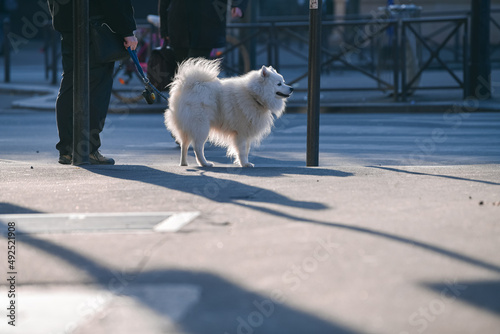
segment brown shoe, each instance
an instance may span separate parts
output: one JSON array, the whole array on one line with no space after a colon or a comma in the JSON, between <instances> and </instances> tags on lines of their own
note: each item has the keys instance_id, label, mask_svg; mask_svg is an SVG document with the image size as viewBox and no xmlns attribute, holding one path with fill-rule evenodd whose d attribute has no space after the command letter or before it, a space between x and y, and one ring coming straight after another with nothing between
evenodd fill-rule
<instances>
[{"instance_id":1,"label":"brown shoe","mask_svg":"<svg viewBox=\"0 0 500 334\"><path fill-rule=\"evenodd\" d=\"M61 164L65 164L65 165L73 163L72 162L72 156L68 154L60 154L58 162Z\"/></svg>"},{"instance_id":2,"label":"brown shoe","mask_svg":"<svg viewBox=\"0 0 500 334\"><path fill-rule=\"evenodd\" d=\"M114 159L105 157L98 151L95 152L90 154L89 156L89 160L91 164L111 165L114 165L115 163Z\"/></svg>"}]
</instances>

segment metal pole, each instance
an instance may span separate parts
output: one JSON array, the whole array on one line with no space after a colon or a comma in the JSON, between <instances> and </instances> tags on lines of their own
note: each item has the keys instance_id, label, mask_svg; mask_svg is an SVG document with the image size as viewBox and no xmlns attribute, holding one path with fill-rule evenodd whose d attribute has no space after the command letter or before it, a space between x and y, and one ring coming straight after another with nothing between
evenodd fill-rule
<instances>
[{"instance_id":1,"label":"metal pole","mask_svg":"<svg viewBox=\"0 0 500 334\"><path fill-rule=\"evenodd\" d=\"M273 21L270 26L269 31L268 50L267 54L268 58L267 62L268 62L269 65L276 66L273 61L274 59L273 52L274 54L275 48L274 46L276 42L275 37L275 24Z\"/></svg>"},{"instance_id":2,"label":"metal pole","mask_svg":"<svg viewBox=\"0 0 500 334\"><path fill-rule=\"evenodd\" d=\"M43 31L44 47L43 45L44 51L44 57L45 75L45 79L49 79L49 71L50 67L48 53L51 44L50 37L51 39L51 34L52 26L48 24L43 27Z\"/></svg>"},{"instance_id":3,"label":"metal pole","mask_svg":"<svg viewBox=\"0 0 500 334\"><path fill-rule=\"evenodd\" d=\"M463 81L464 85L463 90L463 99L465 99L470 95L469 90L469 77L468 58L467 56L469 39L468 30L468 21L466 20L464 21L463 46L463 65L462 63L463 71Z\"/></svg>"},{"instance_id":4,"label":"metal pole","mask_svg":"<svg viewBox=\"0 0 500 334\"><path fill-rule=\"evenodd\" d=\"M408 90L407 81L408 80L407 75L407 51L406 53L407 35L406 24L401 21L403 20L398 20L398 27L401 27L402 34L401 41L401 62L397 65L400 65L401 75L402 80L401 86L402 88L401 93L402 101L405 102L407 101L407 94Z\"/></svg>"},{"instance_id":5,"label":"metal pole","mask_svg":"<svg viewBox=\"0 0 500 334\"><path fill-rule=\"evenodd\" d=\"M280 71L280 63L279 58L280 60L280 56L279 49L280 51L278 36L278 32L276 26L274 26L274 33L273 54L274 58L273 65L279 73Z\"/></svg>"},{"instance_id":6,"label":"metal pole","mask_svg":"<svg viewBox=\"0 0 500 334\"><path fill-rule=\"evenodd\" d=\"M490 44L490 0L471 0L471 28L470 59L470 68L469 77L470 81L469 92L474 96L481 99L487 99L491 98L491 81Z\"/></svg>"},{"instance_id":7,"label":"metal pole","mask_svg":"<svg viewBox=\"0 0 500 334\"><path fill-rule=\"evenodd\" d=\"M257 68L257 46L256 39L254 38L249 42L250 54L250 63L251 69ZM249 4L251 15L250 23L258 23L259 11L259 5L260 1L250 1ZM251 35L257 32L259 28L252 28L248 30L242 30L249 35ZM249 17L246 14L245 17ZM246 37L245 34L244 37Z\"/></svg>"},{"instance_id":8,"label":"metal pole","mask_svg":"<svg viewBox=\"0 0 500 334\"><path fill-rule=\"evenodd\" d=\"M393 56L393 69L394 99L395 102L399 101L400 90L399 89L400 85L399 78L400 68L400 64L399 45L398 46L399 40L399 22L392 25L394 33L393 38L392 44Z\"/></svg>"},{"instance_id":9,"label":"metal pole","mask_svg":"<svg viewBox=\"0 0 500 334\"><path fill-rule=\"evenodd\" d=\"M308 88L307 132L307 149L306 162L307 166L318 166L319 162L319 125L320 103L320 79L321 51L321 16L322 0L310 0L310 14L309 21L310 25L309 38Z\"/></svg>"},{"instance_id":10,"label":"metal pole","mask_svg":"<svg viewBox=\"0 0 500 334\"><path fill-rule=\"evenodd\" d=\"M52 55L51 53L52 63L51 67L52 71L52 79L51 81L52 85L56 85L58 80L58 64L57 66L58 61L57 57L58 39L59 35L54 29L50 29L49 35L51 45Z\"/></svg>"},{"instance_id":11,"label":"metal pole","mask_svg":"<svg viewBox=\"0 0 500 334\"><path fill-rule=\"evenodd\" d=\"M73 40L74 44L73 49L73 147L73 165L82 165L89 164L89 88L89 54L88 50L89 44L89 0L75 0L73 4Z\"/></svg>"},{"instance_id":12,"label":"metal pole","mask_svg":"<svg viewBox=\"0 0 500 334\"><path fill-rule=\"evenodd\" d=\"M10 83L11 60L10 55L11 47L9 38L10 28L10 20L9 18L5 18L3 22L2 21L4 32L4 82L8 83L9 81Z\"/></svg>"}]
</instances>

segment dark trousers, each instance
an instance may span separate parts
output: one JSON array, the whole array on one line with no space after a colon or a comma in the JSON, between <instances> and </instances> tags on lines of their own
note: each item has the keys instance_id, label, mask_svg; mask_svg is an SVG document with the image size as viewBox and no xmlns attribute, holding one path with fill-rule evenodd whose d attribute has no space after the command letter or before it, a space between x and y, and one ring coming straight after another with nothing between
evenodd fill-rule
<instances>
[{"instance_id":1,"label":"dark trousers","mask_svg":"<svg viewBox=\"0 0 500 334\"><path fill-rule=\"evenodd\" d=\"M210 54L212 49L210 48L182 48L174 47L174 51L176 59L177 62L180 63L189 58L201 57L208 58L210 57Z\"/></svg>"},{"instance_id":2,"label":"dark trousers","mask_svg":"<svg viewBox=\"0 0 500 334\"><path fill-rule=\"evenodd\" d=\"M89 86L90 98L89 104L90 112L90 136L89 140L90 144L89 151L93 153L98 150L101 145L100 136L104 126L108 110L113 82L113 75L114 63L96 63L91 49L90 54ZM61 41L62 59L63 73L59 91L56 103L56 112L57 126L60 140L56 146L60 153L72 155L73 147L73 35L63 33Z\"/></svg>"}]
</instances>

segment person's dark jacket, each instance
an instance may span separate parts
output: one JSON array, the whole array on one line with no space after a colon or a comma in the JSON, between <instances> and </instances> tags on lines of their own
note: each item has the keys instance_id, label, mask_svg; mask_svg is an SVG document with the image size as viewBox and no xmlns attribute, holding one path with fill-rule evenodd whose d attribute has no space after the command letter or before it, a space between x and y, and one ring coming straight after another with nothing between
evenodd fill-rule
<instances>
[{"instance_id":1,"label":"person's dark jacket","mask_svg":"<svg viewBox=\"0 0 500 334\"><path fill-rule=\"evenodd\" d=\"M4 0L0 0L0 14L8 14L12 11L14 11L18 9L18 3L16 0L12 0L8 3L10 3L10 6L5 3L8 1ZM0 24L3 24L1 21Z\"/></svg>"},{"instance_id":2,"label":"person's dark jacket","mask_svg":"<svg viewBox=\"0 0 500 334\"><path fill-rule=\"evenodd\" d=\"M89 0L89 11L90 17L103 17L103 21L107 23L111 28L115 32L122 37L133 36L133 32L137 29L134 17L134 11L130 0ZM54 29L62 33L68 33L73 31L73 0L48 0L49 9L53 18L53 23Z\"/></svg>"},{"instance_id":3,"label":"person's dark jacket","mask_svg":"<svg viewBox=\"0 0 500 334\"><path fill-rule=\"evenodd\" d=\"M226 42L226 21L228 0L219 0L215 1L201 0L159 0L160 30L161 36L164 38L168 37L173 48L219 48L225 46ZM244 11L249 0L234 0L230 3L232 7L238 7Z\"/></svg>"}]
</instances>

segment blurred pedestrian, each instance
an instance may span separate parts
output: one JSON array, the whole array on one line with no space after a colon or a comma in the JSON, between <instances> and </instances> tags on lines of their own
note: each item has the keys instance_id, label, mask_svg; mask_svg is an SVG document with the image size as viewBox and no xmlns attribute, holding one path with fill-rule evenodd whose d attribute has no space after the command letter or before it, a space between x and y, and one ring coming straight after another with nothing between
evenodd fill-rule
<instances>
[{"instance_id":1,"label":"blurred pedestrian","mask_svg":"<svg viewBox=\"0 0 500 334\"><path fill-rule=\"evenodd\" d=\"M195 57L202 57L209 58L212 49L226 46L226 21L228 5L228 0L159 0L160 31L161 37L167 39L175 53L177 62L179 63L188 58ZM231 3L231 18L242 18L249 0L233 0Z\"/></svg>"},{"instance_id":2,"label":"blurred pedestrian","mask_svg":"<svg viewBox=\"0 0 500 334\"><path fill-rule=\"evenodd\" d=\"M0 0L0 55L4 55L4 32L3 28L5 19L10 18L10 14L14 11L18 9L18 4L17 0Z\"/></svg>"},{"instance_id":3,"label":"blurred pedestrian","mask_svg":"<svg viewBox=\"0 0 500 334\"><path fill-rule=\"evenodd\" d=\"M56 148L60 153L59 164L72 164L73 142L73 29L73 1L47 0L53 19L53 28L61 33L61 44L63 73L56 105L56 114L59 139ZM103 129L109 106L113 80L114 62L102 63L93 57L94 53L90 52L90 85L89 89L90 93L90 145L89 149L90 153L89 159L91 164L115 164L114 160L103 156L98 150L101 146L100 135ZM134 51L137 46L137 38L133 35L136 28L133 8L130 0L89 0L90 20L96 19L104 21L114 32L123 37L125 48L130 46ZM92 51L92 40L89 47Z\"/></svg>"}]
</instances>

